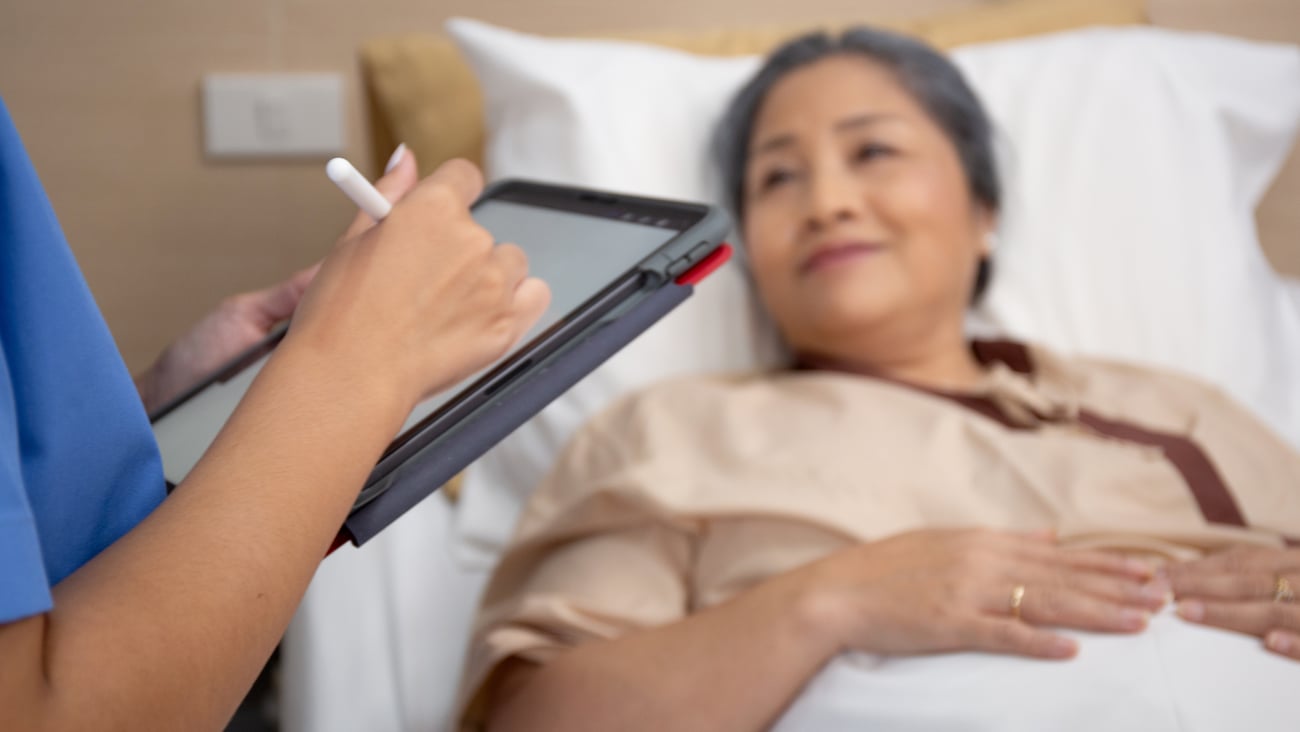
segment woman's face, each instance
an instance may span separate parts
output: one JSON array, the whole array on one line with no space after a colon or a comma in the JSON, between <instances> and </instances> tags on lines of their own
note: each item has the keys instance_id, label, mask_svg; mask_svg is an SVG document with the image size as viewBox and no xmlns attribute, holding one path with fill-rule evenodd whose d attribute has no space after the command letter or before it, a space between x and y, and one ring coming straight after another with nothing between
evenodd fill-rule
<instances>
[{"instance_id":1,"label":"woman's face","mask_svg":"<svg viewBox=\"0 0 1300 732\"><path fill-rule=\"evenodd\" d=\"M937 329L960 328L992 217L974 202L957 151L941 129L883 67L859 57L836 55L789 73L770 90L755 119L744 183L745 212L742 224L752 265L764 302L794 350L839 355L847 343L880 337L882 348L906 346L898 341L927 336Z\"/></svg>"}]
</instances>

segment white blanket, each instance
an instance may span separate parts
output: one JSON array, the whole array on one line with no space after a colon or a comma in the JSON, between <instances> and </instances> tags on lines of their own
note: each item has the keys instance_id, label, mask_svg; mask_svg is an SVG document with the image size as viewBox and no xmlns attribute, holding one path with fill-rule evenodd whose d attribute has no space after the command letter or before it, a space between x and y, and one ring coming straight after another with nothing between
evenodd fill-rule
<instances>
[{"instance_id":1,"label":"white blanket","mask_svg":"<svg viewBox=\"0 0 1300 732\"><path fill-rule=\"evenodd\" d=\"M1188 624L1167 609L1155 617L1146 632L1133 636L1072 633L1081 643L1080 655L1070 661L1043 661L1005 656L971 653L893 659L856 653L843 655L812 680L774 729L780 732L811 730L888 730L892 732L984 731L1015 732L1071 732L1077 730L1215 732L1226 730L1300 730L1300 664L1266 652L1258 639Z\"/></svg>"}]
</instances>

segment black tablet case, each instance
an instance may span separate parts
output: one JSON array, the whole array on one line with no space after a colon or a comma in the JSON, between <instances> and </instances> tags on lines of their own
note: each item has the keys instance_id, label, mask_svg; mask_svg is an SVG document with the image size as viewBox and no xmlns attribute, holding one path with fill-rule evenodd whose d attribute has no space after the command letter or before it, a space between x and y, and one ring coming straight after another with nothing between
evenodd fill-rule
<instances>
[{"instance_id":1,"label":"black tablet case","mask_svg":"<svg viewBox=\"0 0 1300 732\"><path fill-rule=\"evenodd\" d=\"M526 389L508 386L461 428L450 432L431 443L387 477L388 487L369 502L354 510L347 520L335 546L350 541L359 547L459 473L605 361L693 294L693 285L674 282L660 288L620 315L601 324L539 366L526 382Z\"/></svg>"}]
</instances>

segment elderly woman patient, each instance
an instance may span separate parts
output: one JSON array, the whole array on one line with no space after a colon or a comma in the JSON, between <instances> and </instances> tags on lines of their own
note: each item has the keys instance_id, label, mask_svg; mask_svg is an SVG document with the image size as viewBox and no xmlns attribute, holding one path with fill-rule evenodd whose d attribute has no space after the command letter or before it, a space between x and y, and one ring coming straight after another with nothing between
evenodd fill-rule
<instances>
[{"instance_id":1,"label":"elderly woman patient","mask_svg":"<svg viewBox=\"0 0 1300 732\"><path fill-rule=\"evenodd\" d=\"M1060 356L1011 342L972 342L964 335L964 317L991 277L990 245L1001 199L988 119L954 65L919 42L864 28L836 37L812 35L783 46L735 99L718 137L721 165L762 300L796 358L788 369L759 375L696 378L663 384L615 405L579 434L533 499L487 592L471 649L463 700L466 723L498 729L1118 729L1213 729L1225 722L1300 725L1300 604L1300 552L1287 546L1300 532L1300 456L1223 394L1187 378L1144 368Z\"/></svg>"}]
</instances>

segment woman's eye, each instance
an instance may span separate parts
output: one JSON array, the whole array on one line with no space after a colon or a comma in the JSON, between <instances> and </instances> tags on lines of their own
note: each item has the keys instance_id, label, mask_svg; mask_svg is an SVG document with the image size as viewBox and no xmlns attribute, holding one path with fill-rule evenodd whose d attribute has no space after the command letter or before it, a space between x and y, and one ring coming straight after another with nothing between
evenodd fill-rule
<instances>
[{"instance_id":1,"label":"woman's eye","mask_svg":"<svg viewBox=\"0 0 1300 732\"><path fill-rule=\"evenodd\" d=\"M857 147L854 157L856 161L865 162L890 155L894 153L893 149L886 146L875 143L870 143Z\"/></svg>"},{"instance_id":2,"label":"woman's eye","mask_svg":"<svg viewBox=\"0 0 1300 732\"><path fill-rule=\"evenodd\" d=\"M760 189L765 191L782 185L794 179L794 175L791 171L780 169L774 169L763 175L760 180Z\"/></svg>"}]
</instances>

